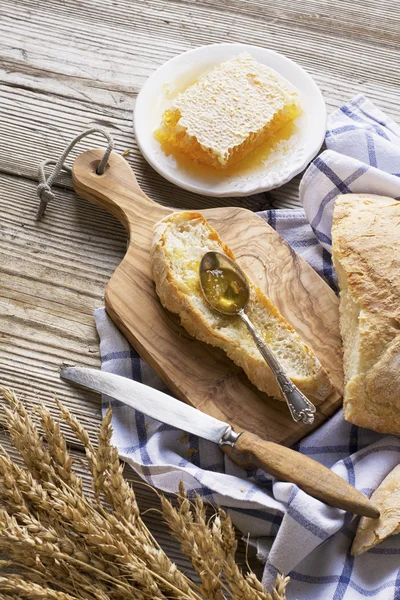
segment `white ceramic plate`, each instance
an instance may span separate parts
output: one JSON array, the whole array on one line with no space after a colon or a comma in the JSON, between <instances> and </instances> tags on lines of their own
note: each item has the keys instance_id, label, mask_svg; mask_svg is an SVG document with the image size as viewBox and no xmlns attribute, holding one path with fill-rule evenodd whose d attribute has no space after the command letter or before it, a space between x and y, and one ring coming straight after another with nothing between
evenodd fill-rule
<instances>
[{"instance_id":1,"label":"white ceramic plate","mask_svg":"<svg viewBox=\"0 0 400 600\"><path fill-rule=\"evenodd\" d=\"M307 72L293 61L274 51L260 47L243 44L217 44L200 47L175 57L163 65L148 78L137 98L134 113L134 131L140 149L150 165L164 177L175 184L192 192L215 197L234 196L246 196L275 188L287 182L304 169L317 153L323 143L326 127L326 109L324 100L318 86ZM272 68L288 80L299 92L304 112L295 122L295 127L288 140L279 142L264 161L256 167L230 175L219 172L208 174L183 167L171 156L166 156L159 143L154 137L154 131L160 126L163 112L171 106L172 99L200 76L225 60L235 57L242 52L248 52L258 61Z\"/></svg>"}]
</instances>

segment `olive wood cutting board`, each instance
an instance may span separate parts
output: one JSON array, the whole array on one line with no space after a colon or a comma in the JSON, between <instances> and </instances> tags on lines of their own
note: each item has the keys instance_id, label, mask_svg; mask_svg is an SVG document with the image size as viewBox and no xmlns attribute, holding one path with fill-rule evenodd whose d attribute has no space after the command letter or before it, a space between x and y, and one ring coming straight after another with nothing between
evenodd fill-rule
<instances>
[{"instance_id":1,"label":"olive wood cutting board","mask_svg":"<svg viewBox=\"0 0 400 600\"><path fill-rule=\"evenodd\" d=\"M318 406L313 426L293 422L285 403L276 400L259 391L251 384L242 370L238 367L220 350L194 339L180 326L178 317L166 311L162 306L156 294L150 267L150 248L154 224L174 210L153 202L140 188L132 170L123 157L113 152L104 175L96 175L96 169L105 150L98 149L85 152L76 159L72 172L74 188L78 195L104 208L120 220L129 234L130 242L126 255L112 276L105 292L106 311L138 352L153 368L168 387L178 398L219 419L228 422L238 431L245 429L265 439L290 446L322 423L340 406L343 386L342 355L338 316L338 299L331 289L305 261L301 259L269 225L249 210L235 207L207 209L200 211L217 231L224 242L232 248L238 262L249 278L265 292L300 335L313 349L330 376L337 390Z\"/></svg>"}]
</instances>

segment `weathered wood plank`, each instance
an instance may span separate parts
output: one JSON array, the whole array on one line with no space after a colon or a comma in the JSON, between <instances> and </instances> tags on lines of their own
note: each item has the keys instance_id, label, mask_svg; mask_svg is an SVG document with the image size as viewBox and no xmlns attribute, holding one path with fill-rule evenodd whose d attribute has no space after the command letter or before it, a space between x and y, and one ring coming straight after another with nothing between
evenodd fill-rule
<instances>
[{"instance_id":1,"label":"weathered wood plank","mask_svg":"<svg viewBox=\"0 0 400 600\"><path fill-rule=\"evenodd\" d=\"M63 361L97 367L100 363L97 333L94 326L93 309L102 305L105 284L125 253L126 235L122 228L110 215L82 200L78 199L68 190L56 190L56 199L52 210L43 222L37 223L33 218L36 206L35 182L2 174L0 178L0 208L1 220L0 241L0 380L2 385L6 385L25 395L30 406L44 401L51 409L55 410L54 393L77 413L93 436L101 416L99 396L71 388L59 380L58 369Z\"/></svg>"},{"instance_id":2,"label":"weathered wood plank","mask_svg":"<svg viewBox=\"0 0 400 600\"><path fill-rule=\"evenodd\" d=\"M230 40L266 46L285 53L309 70L323 88L328 87L336 104L344 100L342 84L347 87L347 93L366 92L389 103L390 95L395 113L395 95L400 77L397 67L399 32L399 17L393 9L393 3L381 0L378 5L368 0L362 7L353 2L328 3L309 0L300 4L293 0L287 0L278 7L261 1L242 2L235 0L215 3L208 0L204 2L149 0L139 3L120 1L117 8L113 2L86 2L84 6L77 0L60 3L54 0L38 6L35 0L24 0L16 5L10 0L3 0L2 39L4 46L4 77L7 82L23 85L22 75L27 75L26 85L87 101L131 110L133 98L148 75L158 66L176 54L198 45Z\"/></svg>"}]
</instances>

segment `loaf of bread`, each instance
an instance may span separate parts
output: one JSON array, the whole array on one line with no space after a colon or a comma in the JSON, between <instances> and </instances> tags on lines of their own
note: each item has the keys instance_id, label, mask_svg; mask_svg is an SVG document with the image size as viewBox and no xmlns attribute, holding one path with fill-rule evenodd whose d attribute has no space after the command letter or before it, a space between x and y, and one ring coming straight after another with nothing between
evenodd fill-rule
<instances>
[{"instance_id":1,"label":"loaf of bread","mask_svg":"<svg viewBox=\"0 0 400 600\"><path fill-rule=\"evenodd\" d=\"M282 399L279 387L271 371L261 356L244 323L237 316L224 316L212 310L204 298L200 287L199 268L202 256L208 251L220 251L234 259L232 251L222 242L217 233L199 213L177 211L155 224L151 253L152 271L157 293L164 307L180 316L181 324L192 335L202 341L223 349L232 360L243 369L252 383L260 390L275 398ZM313 352L285 320L271 301L255 286L250 282L250 299L246 311L259 332L272 349L291 379L311 401L317 404L324 400L334 389L326 373Z\"/></svg>"},{"instance_id":2,"label":"loaf of bread","mask_svg":"<svg viewBox=\"0 0 400 600\"><path fill-rule=\"evenodd\" d=\"M360 554L370 549L381 542L388 537L395 534L400 533L400 464L391 471L372 495L370 499L374 506L378 508L380 512L380 519L375 519L364 517L360 520L352 546L351 552L354 556Z\"/></svg>"},{"instance_id":3,"label":"loaf of bread","mask_svg":"<svg viewBox=\"0 0 400 600\"><path fill-rule=\"evenodd\" d=\"M335 203L332 232L332 249L333 261L340 287L340 324L343 341L345 382L344 407L345 418L354 424L384 433L400 434L400 202L390 198L364 194L338 196Z\"/></svg>"}]
</instances>

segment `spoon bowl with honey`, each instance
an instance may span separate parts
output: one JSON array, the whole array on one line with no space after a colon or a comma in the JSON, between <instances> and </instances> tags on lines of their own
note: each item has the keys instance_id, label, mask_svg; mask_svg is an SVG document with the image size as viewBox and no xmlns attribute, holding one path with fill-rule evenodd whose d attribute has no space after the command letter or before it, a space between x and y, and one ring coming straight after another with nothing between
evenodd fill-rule
<instances>
[{"instance_id":1,"label":"spoon bowl with honey","mask_svg":"<svg viewBox=\"0 0 400 600\"><path fill-rule=\"evenodd\" d=\"M245 311L250 299L250 288L246 276L237 263L226 255L220 252L208 251L202 258L200 265L200 285L204 297L212 309L222 314L233 318L238 317L244 322L264 360L275 376L292 417L295 422L301 421L308 424L313 423L316 408L310 401L297 387L288 376L272 350L264 340L254 326Z\"/></svg>"}]
</instances>

